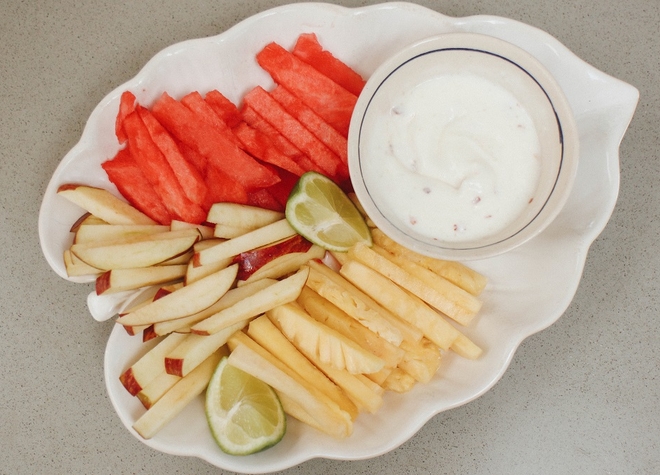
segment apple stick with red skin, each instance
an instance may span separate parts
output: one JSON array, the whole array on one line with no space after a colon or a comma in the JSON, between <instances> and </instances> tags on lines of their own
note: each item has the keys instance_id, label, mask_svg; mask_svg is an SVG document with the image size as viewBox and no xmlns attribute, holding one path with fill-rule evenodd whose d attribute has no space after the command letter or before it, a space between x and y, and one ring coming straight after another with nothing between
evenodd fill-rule
<instances>
[{"instance_id":1,"label":"apple stick with red skin","mask_svg":"<svg viewBox=\"0 0 660 475\"><path fill-rule=\"evenodd\" d=\"M234 283L238 265L233 265L208 276L189 285L181 288L143 307L124 315L117 320L121 325L147 325L188 316L201 311L218 301Z\"/></svg>"},{"instance_id":2,"label":"apple stick with red skin","mask_svg":"<svg viewBox=\"0 0 660 475\"><path fill-rule=\"evenodd\" d=\"M100 188L77 184L63 184L58 189L57 194L64 197L93 215L110 224L157 224L156 222L129 204L114 195L108 191Z\"/></svg>"},{"instance_id":3,"label":"apple stick with red skin","mask_svg":"<svg viewBox=\"0 0 660 475\"><path fill-rule=\"evenodd\" d=\"M168 374L165 370L163 364L163 369L160 374L136 395L146 409L148 409L152 406L170 389L179 381L182 380L180 376ZM228 348L225 344L218 351L221 356L228 356L229 352Z\"/></svg>"},{"instance_id":4,"label":"apple stick with red skin","mask_svg":"<svg viewBox=\"0 0 660 475\"><path fill-rule=\"evenodd\" d=\"M193 248L190 248L185 252L175 256L155 265L161 266L174 265L187 265L191 261L194 254Z\"/></svg>"},{"instance_id":5,"label":"apple stick with red skin","mask_svg":"<svg viewBox=\"0 0 660 475\"><path fill-rule=\"evenodd\" d=\"M187 376L182 378L170 389L134 423L132 428L145 439L149 439L181 412L190 402L204 391L208 384L214 371L221 359L222 355L221 351L216 351Z\"/></svg>"},{"instance_id":6,"label":"apple stick with red skin","mask_svg":"<svg viewBox=\"0 0 660 475\"><path fill-rule=\"evenodd\" d=\"M104 272L102 270L91 266L80 259L71 252L70 249L65 249L63 253L63 259L68 277L78 276L95 275L97 276Z\"/></svg>"},{"instance_id":7,"label":"apple stick with red skin","mask_svg":"<svg viewBox=\"0 0 660 475\"><path fill-rule=\"evenodd\" d=\"M279 279L295 272L310 261L316 259L322 258L326 251L318 245L312 245L307 252L294 252L282 255L274 259L260 267L245 280L238 280L237 286L242 286L256 281L265 278Z\"/></svg>"},{"instance_id":8,"label":"apple stick with red skin","mask_svg":"<svg viewBox=\"0 0 660 475\"><path fill-rule=\"evenodd\" d=\"M226 202L214 203L209 210L206 221L213 224L222 224L244 229L253 230L262 227L280 220L284 218L284 213L255 206L244 204Z\"/></svg>"},{"instance_id":9,"label":"apple stick with red skin","mask_svg":"<svg viewBox=\"0 0 660 475\"><path fill-rule=\"evenodd\" d=\"M163 322L159 322L153 325L153 330L155 334L160 336L168 334L172 332L190 332L190 326L195 324L224 309L234 305L242 300L267 287L274 284L276 281L272 279L264 279L252 284L228 290L217 302L206 309L192 315L178 319Z\"/></svg>"},{"instance_id":10,"label":"apple stick with red skin","mask_svg":"<svg viewBox=\"0 0 660 475\"><path fill-rule=\"evenodd\" d=\"M277 306L296 300L309 275L309 270L305 268L300 270L295 274L275 283L256 293L192 326L191 332L201 335L211 335L236 322L253 318Z\"/></svg>"},{"instance_id":11,"label":"apple stick with red skin","mask_svg":"<svg viewBox=\"0 0 660 475\"><path fill-rule=\"evenodd\" d=\"M235 238L225 241L213 246L195 253L193 260L195 266L203 265L230 257L233 257L241 253L274 243L284 239L292 237L296 234L295 230L291 227L285 218L275 222L259 228Z\"/></svg>"},{"instance_id":12,"label":"apple stick with red skin","mask_svg":"<svg viewBox=\"0 0 660 475\"><path fill-rule=\"evenodd\" d=\"M221 224L215 224L213 236L217 238L226 239L231 239L242 235L248 233L253 229L233 226L229 225Z\"/></svg>"},{"instance_id":13,"label":"apple stick with red skin","mask_svg":"<svg viewBox=\"0 0 660 475\"><path fill-rule=\"evenodd\" d=\"M164 367L164 359L166 355L183 342L187 335L173 333L165 338L140 358L136 362L123 372L119 378L122 384L130 394L134 396L160 374Z\"/></svg>"},{"instance_id":14,"label":"apple stick with red skin","mask_svg":"<svg viewBox=\"0 0 660 475\"><path fill-rule=\"evenodd\" d=\"M209 336L204 336L193 334L187 334L184 341L165 356L164 361L165 371L169 374L184 377L195 369L198 365L224 345L225 345L232 334L242 329L248 323L248 319L235 322L235 323Z\"/></svg>"},{"instance_id":15,"label":"apple stick with red skin","mask_svg":"<svg viewBox=\"0 0 660 475\"><path fill-rule=\"evenodd\" d=\"M193 247L192 254L187 263L187 267L185 279L184 279L187 285L222 269L227 267L232 264L232 258L227 258L210 263L206 265L199 266L195 266L192 257L196 252L213 246L223 241L222 239L210 238L197 242Z\"/></svg>"},{"instance_id":16,"label":"apple stick with red skin","mask_svg":"<svg viewBox=\"0 0 660 475\"><path fill-rule=\"evenodd\" d=\"M136 310L141 307L148 305L151 302L159 299L182 287L183 287L183 282L178 282L169 284L155 289L154 295L149 300L149 298L125 310L119 314L119 318L126 314ZM124 328L130 336L134 336L141 332L143 333L143 343L158 336L154 331L154 324L150 325L138 325L134 326L128 325L124 325Z\"/></svg>"},{"instance_id":17,"label":"apple stick with red skin","mask_svg":"<svg viewBox=\"0 0 660 475\"><path fill-rule=\"evenodd\" d=\"M170 231L170 226L160 225L115 225L109 224L105 225L91 224L81 224L77 229L75 233L73 242L77 244L118 240L138 235L144 235Z\"/></svg>"},{"instance_id":18,"label":"apple stick with red skin","mask_svg":"<svg viewBox=\"0 0 660 475\"><path fill-rule=\"evenodd\" d=\"M105 225L110 224L97 217L88 212L86 212L78 218L70 228L70 232L76 233L79 227L83 225Z\"/></svg>"},{"instance_id":19,"label":"apple stick with red skin","mask_svg":"<svg viewBox=\"0 0 660 475\"><path fill-rule=\"evenodd\" d=\"M184 221L173 219L170 224L170 229L173 231L194 228L198 230L202 236L202 240L206 240L213 237L213 227L205 224L198 224L188 223Z\"/></svg>"},{"instance_id":20,"label":"apple stick with red skin","mask_svg":"<svg viewBox=\"0 0 660 475\"><path fill-rule=\"evenodd\" d=\"M239 254L232 260L240 265L237 277L240 280L246 280L255 272L266 264L278 257L291 253L303 253L308 251L312 247L312 243L308 241L300 235L297 234L292 237L271 245L250 250Z\"/></svg>"},{"instance_id":21,"label":"apple stick with red skin","mask_svg":"<svg viewBox=\"0 0 660 475\"><path fill-rule=\"evenodd\" d=\"M160 374L145 387L136 394L137 397L145 408L148 409L152 406L170 389L181 379L179 376L171 375L167 373L163 370Z\"/></svg>"},{"instance_id":22,"label":"apple stick with red skin","mask_svg":"<svg viewBox=\"0 0 660 475\"><path fill-rule=\"evenodd\" d=\"M185 284L189 285L211 274L219 271L229 266L233 263L231 258L222 259L202 266L195 266L191 257L187 264L184 279Z\"/></svg>"},{"instance_id":23,"label":"apple stick with red skin","mask_svg":"<svg viewBox=\"0 0 660 475\"><path fill-rule=\"evenodd\" d=\"M125 268L146 267L161 263L190 249L195 242L200 239L200 234L195 228L190 230L172 231L146 235L139 235L111 241L106 241L98 243L74 244L70 247L71 252L85 262L94 267L105 270Z\"/></svg>"},{"instance_id":24,"label":"apple stick with red skin","mask_svg":"<svg viewBox=\"0 0 660 475\"><path fill-rule=\"evenodd\" d=\"M96 280L96 291L97 295L114 293L129 290L137 289L143 287L171 282L184 277L187 269L187 265L174 265L170 266L154 266L141 268L121 269L116 269L110 270L100 275Z\"/></svg>"}]
</instances>

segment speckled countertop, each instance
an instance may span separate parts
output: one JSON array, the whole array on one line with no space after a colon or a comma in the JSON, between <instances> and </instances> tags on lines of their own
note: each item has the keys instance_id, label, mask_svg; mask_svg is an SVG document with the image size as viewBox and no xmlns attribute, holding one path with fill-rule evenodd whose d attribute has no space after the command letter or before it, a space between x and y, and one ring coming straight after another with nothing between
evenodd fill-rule
<instances>
[{"instance_id":1,"label":"speckled countertop","mask_svg":"<svg viewBox=\"0 0 660 475\"><path fill-rule=\"evenodd\" d=\"M655 0L558 0L550 3L527 0L447 0L418 2L451 17L485 14L512 18L546 30L591 65L640 89L640 103L621 147L621 186L618 203L609 224L591 248L578 292L568 310L554 325L524 341L503 378L488 393L470 403L432 418L414 437L395 450L378 458L353 462L311 460L284 473L475 474L660 474L660 419L659 296L660 174L660 4ZM107 93L136 74L144 63L162 48L185 39L213 35L261 10L285 3L274 1L197 1L149 0L137 2L54 1L4 1L0 1L0 30L2 61L0 72L0 280L0 474L181 474L224 473L202 460L163 454L144 446L124 428L108 400L103 380L103 353L113 323L100 324L91 319L85 304L89 286L70 284L54 274L42 256L37 235L37 215L46 184L59 161L78 140L90 112ZM344 1L337 3L354 8L376 2Z\"/></svg>"}]
</instances>

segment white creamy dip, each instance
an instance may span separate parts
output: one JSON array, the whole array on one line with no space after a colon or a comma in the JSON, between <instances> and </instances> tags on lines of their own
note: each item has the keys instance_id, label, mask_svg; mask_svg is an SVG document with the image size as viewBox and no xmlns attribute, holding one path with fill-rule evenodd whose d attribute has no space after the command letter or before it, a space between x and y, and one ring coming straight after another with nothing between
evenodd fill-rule
<instances>
[{"instance_id":1,"label":"white creamy dip","mask_svg":"<svg viewBox=\"0 0 660 475\"><path fill-rule=\"evenodd\" d=\"M389 98L389 112L378 115L366 139L378 163L365 170L365 181L375 201L395 216L398 224L429 238L452 242L471 241L497 233L515 220L523 211L533 197L540 174L540 143L532 118L510 91L492 81L473 73L456 72L430 78Z\"/></svg>"}]
</instances>

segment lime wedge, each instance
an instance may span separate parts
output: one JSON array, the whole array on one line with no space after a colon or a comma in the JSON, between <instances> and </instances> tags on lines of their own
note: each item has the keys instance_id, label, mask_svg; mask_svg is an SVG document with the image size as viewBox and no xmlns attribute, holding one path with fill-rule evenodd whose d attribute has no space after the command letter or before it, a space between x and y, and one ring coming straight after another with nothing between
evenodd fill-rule
<instances>
[{"instance_id":1,"label":"lime wedge","mask_svg":"<svg viewBox=\"0 0 660 475\"><path fill-rule=\"evenodd\" d=\"M288 198L285 213L287 219L292 228L309 241L331 251L345 252L359 241L371 245L372 241L370 231L359 211L338 185L324 175L314 172L307 172L301 176Z\"/></svg>"},{"instance_id":2,"label":"lime wedge","mask_svg":"<svg viewBox=\"0 0 660 475\"><path fill-rule=\"evenodd\" d=\"M224 452L234 455L246 455L261 451L278 443L282 438L286 430L286 418L281 404L274 390L262 381L227 363L227 357L224 357L217 366L207 388L205 406L208 423L216 442Z\"/></svg>"}]
</instances>

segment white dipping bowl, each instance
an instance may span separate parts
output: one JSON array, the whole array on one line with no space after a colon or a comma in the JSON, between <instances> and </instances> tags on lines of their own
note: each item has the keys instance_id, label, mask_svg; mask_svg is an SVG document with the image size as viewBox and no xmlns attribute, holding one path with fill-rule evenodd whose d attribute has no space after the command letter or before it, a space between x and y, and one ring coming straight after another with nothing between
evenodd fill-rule
<instances>
[{"instance_id":1,"label":"white dipping bowl","mask_svg":"<svg viewBox=\"0 0 660 475\"><path fill-rule=\"evenodd\" d=\"M357 102L349 130L349 169L356 194L368 215L383 232L399 243L422 254L442 259L467 260L486 258L504 253L526 242L544 230L558 214L568 198L577 169L579 148L576 124L570 107L558 83L539 61L517 46L490 36L467 33L451 33L422 40L397 53L378 68L370 77ZM400 197L414 196L415 192L399 172L384 171L384 155L388 153L388 134L382 135L396 115L392 111L402 96L423 84L447 75L466 75L480 83L492 85L515 100L526 112L526 118L531 120L538 138L537 175L530 179L529 195L514 208L502 210L510 216L503 225L473 235L461 236L433 235L418 232L408 217L410 212L389 196L395 188ZM447 210L457 213L452 205L438 195L437 199L412 200L411 208L422 207L431 211L431 218ZM408 162L415 158L403 157ZM452 94L443 89L442 93Z\"/></svg>"}]
</instances>

